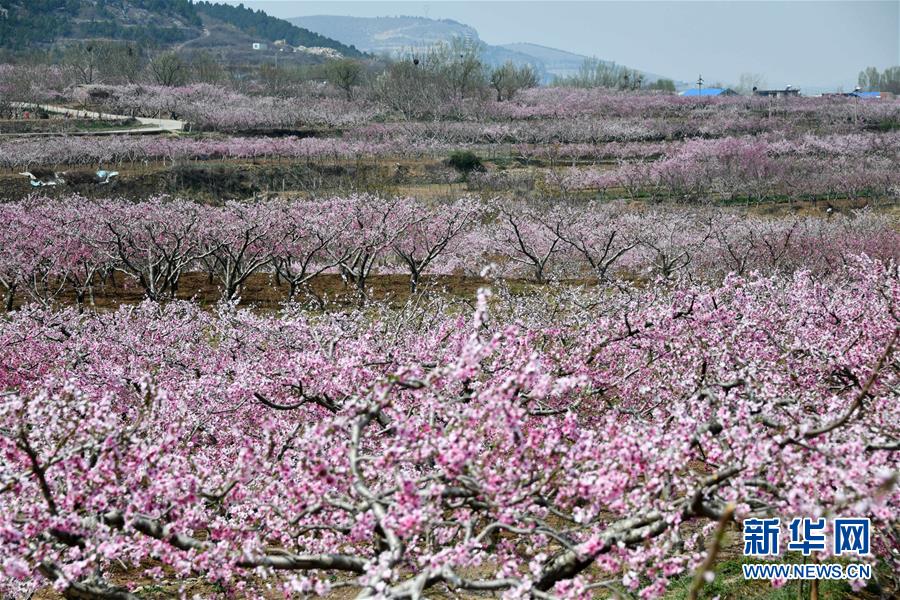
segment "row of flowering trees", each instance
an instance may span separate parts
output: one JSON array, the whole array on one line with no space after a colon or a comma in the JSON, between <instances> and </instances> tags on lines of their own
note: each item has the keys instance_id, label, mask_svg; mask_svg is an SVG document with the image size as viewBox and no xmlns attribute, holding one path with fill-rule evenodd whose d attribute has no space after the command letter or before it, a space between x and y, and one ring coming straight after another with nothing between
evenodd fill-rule
<instances>
[{"instance_id":1,"label":"row of flowering trees","mask_svg":"<svg viewBox=\"0 0 900 600\"><path fill-rule=\"evenodd\" d=\"M900 190L900 153L893 149L886 152L865 153L861 147L834 154L811 152L773 152L771 146L759 140L729 138L715 143L692 141L679 146L656 160L621 161L613 168L572 168L554 181L562 191L593 189L609 190L633 198L696 200L717 195L732 199L736 197L758 200L774 197L798 197L857 198L862 196L883 197L896 196Z\"/></svg>"},{"instance_id":2,"label":"row of flowering trees","mask_svg":"<svg viewBox=\"0 0 900 600\"><path fill-rule=\"evenodd\" d=\"M153 161L172 162L191 160L230 159L287 159L300 160L347 159L363 157L402 156L408 158L416 156L448 151L449 147L445 145L416 144L408 145L405 140L373 142L335 138L301 138L294 136L279 138L266 137L180 138L118 135L101 137L85 136L63 136L49 140L22 139L0 143L0 167L25 169L41 166L115 164L119 166Z\"/></svg>"},{"instance_id":3,"label":"row of flowering trees","mask_svg":"<svg viewBox=\"0 0 900 600\"><path fill-rule=\"evenodd\" d=\"M542 87L522 91L513 102L495 104L487 107L472 107L472 113L479 109L485 113L479 118L527 120L556 117L570 119L589 116L650 118L655 117L672 123L704 120L713 121L712 126L728 126L728 122L740 123L744 117L754 116L769 124L768 129L772 129L772 124L803 123L815 129L839 128L847 124L876 123L897 118L900 107L897 102L860 102L858 98L838 97L802 97L781 101L763 97L736 97L704 98L677 96L669 94L616 92L602 88L584 89L564 87Z\"/></svg>"},{"instance_id":4,"label":"row of flowering trees","mask_svg":"<svg viewBox=\"0 0 900 600\"><path fill-rule=\"evenodd\" d=\"M742 134L778 129L843 132L857 130L862 126L894 122L900 117L900 108L895 101L861 102L853 98L808 98L779 102L764 98L695 99L657 93L624 93L601 89L539 88L524 91L505 103L449 95L440 99L422 99L430 105L406 112L410 114L429 114L437 120L482 122L557 121L561 124L586 122L601 127L603 122L639 124L659 137ZM290 93L288 97L274 97L244 92L217 85L197 84L171 87L147 85L92 85L63 90L61 100L95 106L109 112L149 117L174 114L200 128L230 131L315 125L334 127L346 127L376 120L383 121L392 116L391 107L363 94L351 101L336 97L333 91L308 85Z\"/></svg>"},{"instance_id":5,"label":"row of flowering trees","mask_svg":"<svg viewBox=\"0 0 900 600\"><path fill-rule=\"evenodd\" d=\"M162 138L120 136L98 137L57 137L50 143L33 139L12 140L0 144L0 166L14 168L41 165L111 162L125 163L146 160L174 160L222 158L311 158L375 156L414 156L420 154L448 153L453 149L468 148L486 155L506 153L525 159L536 159L554 166L576 159L583 161L671 158L677 157L710 158L720 155L729 162L743 162L757 155L771 160L805 157L851 159L877 156L896 162L900 133L865 133L786 136L783 132L754 136L727 136L720 138L697 138L686 141L610 141L583 123L565 124L571 131L564 132L548 123L480 126L468 123L407 124L371 125L348 131L341 137L230 137Z\"/></svg>"},{"instance_id":6,"label":"row of flowering trees","mask_svg":"<svg viewBox=\"0 0 900 600\"><path fill-rule=\"evenodd\" d=\"M24 597L49 584L68 597L134 600L138 581L183 582L209 581L211 594L244 598L313 595L349 587L363 598L425 598L437 593L501 593L510 598L590 598L602 594L660 598L673 580L709 567L708 536L754 517L852 517L872 519L872 555L848 560L885 563L883 587L900 571L897 525L900 446L897 355L900 284L896 263L849 255L824 280L809 273L729 276L719 283L552 290L538 298L480 295L474 315L466 316L440 298L395 310L376 307L366 313L310 315L293 308L265 316L227 306L212 314L191 303L145 304L104 313L25 307L0 321L0 595ZM252 245L260 232L228 221L221 226ZM181 217L158 212L182 232ZM256 220L256 210L242 206L243 219Z\"/></svg>"},{"instance_id":7,"label":"row of flowering trees","mask_svg":"<svg viewBox=\"0 0 900 600\"><path fill-rule=\"evenodd\" d=\"M0 283L5 291L7 310L13 307L17 294L49 306L67 291L81 304L91 302L96 287L116 286L116 273L132 279L152 301L175 298L184 272L204 272L219 283L223 299L235 299L251 275L265 273L288 288L287 299L294 299L318 274L337 273L364 298L373 273L406 273L414 292L425 275L452 274L478 275L487 265L500 276L528 278L538 282L561 278L604 281L621 277L721 279L727 272L787 272L803 269L825 274L855 252L886 260L900 258L900 235L890 217L867 211L821 218L767 219L708 209L647 210L620 203L567 203L537 205L498 199L483 202L472 199L430 204L414 199L359 195L299 201L232 202L219 207L163 198L139 202L116 200L93 201L75 196L59 200L35 197L23 202L0 205Z\"/></svg>"},{"instance_id":8,"label":"row of flowering trees","mask_svg":"<svg viewBox=\"0 0 900 600\"><path fill-rule=\"evenodd\" d=\"M874 152L889 153L896 150L898 134L892 132L846 131L826 127L810 131L801 127L769 126L756 131L708 131L689 133L663 132L652 119L607 119L599 118L545 119L534 121L511 121L491 123L460 122L452 121L381 123L363 125L344 131L344 138L377 142L400 140L412 144L463 144L478 145L523 144L526 150L530 144L551 145L547 152L555 151L565 157L612 158L645 157L670 153L686 143L714 145L759 140L772 154L802 154L845 155Z\"/></svg>"},{"instance_id":9,"label":"row of flowering trees","mask_svg":"<svg viewBox=\"0 0 900 600\"><path fill-rule=\"evenodd\" d=\"M313 125L339 127L366 122L381 114L378 108L363 102L352 103L311 89L301 90L297 97L281 98L243 93L221 86L206 84L194 84L185 86L125 85L119 86L79 86L69 92L69 101L101 108L105 111L140 117L172 117L186 121L196 128L223 131L235 131L259 129L284 128Z\"/></svg>"},{"instance_id":10,"label":"row of flowering trees","mask_svg":"<svg viewBox=\"0 0 900 600\"><path fill-rule=\"evenodd\" d=\"M187 201L159 199L136 203L120 200L94 202L75 196L58 202L39 197L0 206L3 243L0 282L7 291L7 306L11 308L16 290L24 290L32 300L49 306L67 287L73 291L79 304L90 298L94 287L105 283L118 271L138 282L148 299L157 300L175 297L183 273L200 269L220 283L225 300L236 297L242 285L253 274L264 270L289 285L289 299L315 276L327 270L336 271L363 296L372 271L385 263L388 252L409 271L411 287L442 253L449 254L464 233L468 233L481 211L469 200L431 207L409 198L383 199L367 195L311 201L231 203L217 208Z\"/></svg>"}]
</instances>

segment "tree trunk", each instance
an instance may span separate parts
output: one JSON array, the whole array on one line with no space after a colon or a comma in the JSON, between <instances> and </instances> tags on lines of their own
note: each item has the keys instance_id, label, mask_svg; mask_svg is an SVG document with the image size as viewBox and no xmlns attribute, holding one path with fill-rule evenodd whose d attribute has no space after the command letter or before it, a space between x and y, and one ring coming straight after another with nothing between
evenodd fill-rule
<instances>
[{"instance_id":1,"label":"tree trunk","mask_svg":"<svg viewBox=\"0 0 900 600\"><path fill-rule=\"evenodd\" d=\"M8 288L6 292L5 303L5 308L6 312L11 312L14 307L14 303L15 291L17 286L13 285Z\"/></svg>"}]
</instances>

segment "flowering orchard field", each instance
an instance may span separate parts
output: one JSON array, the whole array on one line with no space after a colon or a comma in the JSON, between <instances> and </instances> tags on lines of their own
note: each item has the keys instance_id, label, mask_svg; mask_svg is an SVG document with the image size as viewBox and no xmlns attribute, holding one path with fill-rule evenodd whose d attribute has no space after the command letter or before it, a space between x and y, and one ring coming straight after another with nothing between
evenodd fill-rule
<instances>
[{"instance_id":1,"label":"flowering orchard field","mask_svg":"<svg viewBox=\"0 0 900 600\"><path fill-rule=\"evenodd\" d=\"M325 84L135 85L68 85L63 70L0 65L0 116L11 119L25 102L184 122L180 134L126 135L95 130L3 137L0 147L0 599L267 598L692 598L717 596L739 556L743 522L757 518L837 517L870 518L872 554L851 558L823 553L808 560L871 564L874 578L834 583L837 597L886 598L900 591L900 232L895 205L900 194L900 102L836 98L686 98L660 93L545 88L521 90L512 97L438 95L402 88L388 101L376 86L340 91ZM805 597L809 586L766 580L721 596L732 597ZM100 185L93 174L100 168L119 171Z\"/></svg>"},{"instance_id":2,"label":"flowering orchard field","mask_svg":"<svg viewBox=\"0 0 900 600\"><path fill-rule=\"evenodd\" d=\"M106 313L55 311L32 305L10 315L2 325L2 452L2 550L6 594L34 585L36 572L75 594L129 598L97 577L125 566L155 577L201 575L242 597L274 592L323 594L348 584L373 597L420 597L436 587L524 596L589 597L605 589L658 597L671 579L696 567L705 557L700 540L733 504L737 521L755 515L849 515L873 518L875 555L897 570L897 389L898 283L896 265L861 257L850 258L825 279L807 273L730 276L720 283L553 291L525 300L482 293L474 311L437 300L396 310L374 306L367 313L311 315L294 307L268 317L226 306L211 314L190 303L144 304Z\"/></svg>"},{"instance_id":3,"label":"flowering orchard field","mask_svg":"<svg viewBox=\"0 0 900 600\"><path fill-rule=\"evenodd\" d=\"M673 198L697 200L714 194L752 199L795 194L833 198L895 195L900 187L900 135L849 134L820 137L809 135L792 141L749 137L728 137L711 140L697 139L687 142L586 144L574 143L548 149L542 142L505 144L501 148L522 160L580 162L619 161L616 165L570 167L546 183L560 191L594 189L625 192L626 197ZM485 155L499 150L487 140L479 144L426 139L417 132L398 131L394 139L367 138L273 138L237 137L224 139L123 137L64 137L49 148L46 141L29 139L0 143L0 165L14 170L43 165L127 164L160 161L172 164L192 160L267 159L311 161L385 157L431 157L447 155L455 149L466 148ZM475 176L481 186L502 191L502 172ZM821 160L828 159L828 169L823 173Z\"/></svg>"},{"instance_id":4,"label":"flowering orchard field","mask_svg":"<svg viewBox=\"0 0 900 600\"><path fill-rule=\"evenodd\" d=\"M510 597L590 597L615 593L654 598L708 560L711 531L754 516L867 516L874 524L872 563L889 573L898 571L898 365L899 235L890 215L868 211L821 217L760 217L722 208L639 208L623 203L551 204L465 199L447 204L364 196L206 206L167 198L144 202L38 198L2 205L2 276L12 310L0 324L0 452L0 547L3 593L14 598L48 584L71 597L140 598L134 580L208 581L210 596L265 597L336 593L345 586L363 597L415 598L450 589L462 594L494 592ZM289 284L288 299L322 272L339 272L359 292L360 308L323 311L290 301L278 312L262 313L236 305L245 278L259 272ZM471 304L450 294L416 294L406 303L367 302L367 280L387 272L406 272L413 287L426 274L486 269L495 282ZM173 300L181 276L199 269L219 281L224 302L213 310ZM93 288L116 285L115 277L131 279L143 288L146 301L109 311L88 311ZM546 285L524 295L515 293L501 277L523 276ZM62 289L74 290L79 307L61 306Z\"/></svg>"},{"instance_id":5,"label":"flowering orchard field","mask_svg":"<svg viewBox=\"0 0 900 600\"><path fill-rule=\"evenodd\" d=\"M455 175L470 191L517 195L522 180L545 195L687 201L692 203L717 200L756 202L806 199L878 201L900 195L899 102L894 100L866 101L844 98L799 98L788 101L753 97L694 99L662 94L552 88L526 90L507 102L448 98L412 114L400 114L369 93L347 101L327 86L305 85L284 96L271 96L207 84L174 87L138 85L95 85L53 89L32 89L29 99L127 116L175 118L184 121L187 133L177 136L92 136L60 135L47 138L22 137L0 140L0 167L12 174L44 167L61 172L100 165L122 171L117 184L129 195L128 178L151 166L159 179L174 168L218 161L237 169L248 162L344 166L404 160L432 166L433 173L407 180L400 176L375 184L357 179L324 188L338 194L360 191L397 192L396 184L446 183L438 168L453 151L472 151L483 163L475 173ZM25 180L13 180L22 188L10 197L21 199L30 191ZM259 191L286 187L283 177L264 184ZM182 189L155 189L182 195ZM5 74L0 70L0 92Z\"/></svg>"},{"instance_id":6,"label":"flowering orchard field","mask_svg":"<svg viewBox=\"0 0 900 600\"><path fill-rule=\"evenodd\" d=\"M695 99L664 94L637 94L612 92L606 89L536 88L523 91L511 101L500 102L446 97L439 105L423 104L413 121L442 123L439 127L453 129L456 121L507 123L549 121L560 129L575 133L586 120L600 131L613 132L620 123L642 124L644 131L660 134L707 134L750 133L764 130L825 128L835 131L853 130L861 123L877 123L895 118L898 108L894 102L859 103L843 98L799 98L786 104L763 98L719 98L698 105ZM44 102L64 101L101 108L105 111L149 117L174 113L202 128L218 131L236 131L275 127L292 127L299 123L342 126L397 119L393 111L377 99L361 95L352 101L341 99L327 86L306 86L290 91L282 97L240 92L220 86L198 84L179 87L144 85L97 85L38 91L32 96ZM601 119L613 121L604 130Z\"/></svg>"}]
</instances>

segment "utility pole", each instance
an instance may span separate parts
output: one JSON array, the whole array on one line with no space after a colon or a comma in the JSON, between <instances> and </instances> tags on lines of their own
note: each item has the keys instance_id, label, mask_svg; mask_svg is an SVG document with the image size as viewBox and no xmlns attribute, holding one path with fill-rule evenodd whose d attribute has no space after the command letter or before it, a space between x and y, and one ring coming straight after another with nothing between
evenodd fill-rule
<instances>
[{"instance_id":1,"label":"utility pole","mask_svg":"<svg viewBox=\"0 0 900 600\"><path fill-rule=\"evenodd\" d=\"M702 77L702 73L701 75L698 75L697 86L698 84L698 97L702 97L702 85L704 81Z\"/></svg>"}]
</instances>

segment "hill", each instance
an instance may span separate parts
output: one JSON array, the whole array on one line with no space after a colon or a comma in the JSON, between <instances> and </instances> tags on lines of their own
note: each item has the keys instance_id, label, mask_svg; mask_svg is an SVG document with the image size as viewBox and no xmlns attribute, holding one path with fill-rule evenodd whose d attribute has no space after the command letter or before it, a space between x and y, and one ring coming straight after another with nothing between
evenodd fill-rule
<instances>
[{"instance_id":1,"label":"hill","mask_svg":"<svg viewBox=\"0 0 900 600\"><path fill-rule=\"evenodd\" d=\"M82 39L103 38L167 44L179 43L201 35L203 23L194 6L187 0L0 0L0 47L13 50L25 50L38 46L49 45L61 39Z\"/></svg>"},{"instance_id":2,"label":"hill","mask_svg":"<svg viewBox=\"0 0 900 600\"><path fill-rule=\"evenodd\" d=\"M94 39L128 40L155 46L183 46L192 42L209 38L208 24L214 23L219 44L244 48L249 40L264 42L284 41L293 46L330 48L346 56L362 56L358 49L249 8L186 0L0 0L0 48L15 52L26 52L34 48L49 47L60 42Z\"/></svg>"},{"instance_id":3,"label":"hill","mask_svg":"<svg viewBox=\"0 0 900 600\"><path fill-rule=\"evenodd\" d=\"M361 50L378 54L397 55L409 50L425 47L459 38L481 41L477 30L470 26L450 19L441 20L410 16L374 17L361 17L317 15L287 19L292 23L352 45ZM494 66L510 61L518 65L529 64L533 66L543 82L548 82L557 76L569 76L577 73L583 62L588 57L566 51L530 43L500 45L483 44L482 57L487 64ZM655 81L662 76L651 73L644 73L647 83Z\"/></svg>"},{"instance_id":4,"label":"hill","mask_svg":"<svg viewBox=\"0 0 900 600\"><path fill-rule=\"evenodd\" d=\"M499 46L509 51L523 54L541 62L553 75L564 76L576 74L585 60L585 56L553 48L531 43L514 43Z\"/></svg>"},{"instance_id":5,"label":"hill","mask_svg":"<svg viewBox=\"0 0 900 600\"><path fill-rule=\"evenodd\" d=\"M514 43L500 46L498 47L527 56L541 63L549 74L562 77L576 75L587 57L582 55L554 48L532 43ZM667 77L658 74L637 69L644 75L644 81L651 83Z\"/></svg>"},{"instance_id":6,"label":"hill","mask_svg":"<svg viewBox=\"0 0 900 600\"><path fill-rule=\"evenodd\" d=\"M339 42L332 38L295 25L285 20L267 15L264 11L247 8L242 5L234 6L202 1L195 4L196 9L203 15L233 26L243 33L254 37L261 41L273 42L279 40L284 40L291 46L330 48L347 57L359 57L363 55L355 46Z\"/></svg>"},{"instance_id":7,"label":"hill","mask_svg":"<svg viewBox=\"0 0 900 600\"><path fill-rule=\"evenodd\" d=\"M291 23L352 45L364 51L380 54L395 55L411 48L419 48L450 40L456 37L476 40L480 38L474 28L449 19L439 20L406 16L370 18L366 17L330 16L323 15L287 19Z\"/></svg>"}]
</instances>

